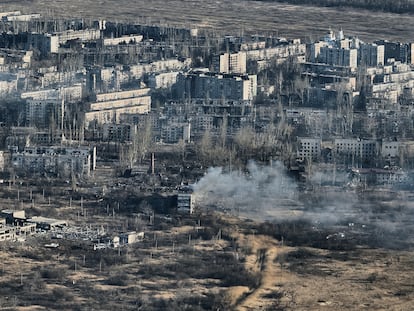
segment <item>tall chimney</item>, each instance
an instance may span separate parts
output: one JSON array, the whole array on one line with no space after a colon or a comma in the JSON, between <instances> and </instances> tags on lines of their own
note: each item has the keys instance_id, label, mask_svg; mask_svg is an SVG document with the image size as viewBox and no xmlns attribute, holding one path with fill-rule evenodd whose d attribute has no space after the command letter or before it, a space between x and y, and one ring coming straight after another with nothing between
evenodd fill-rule
<instances>
[{"instance_id":1,"label":"tall chimney","mask_svg":"<svg viewBox=\"0 0 414 311\"><path fill-rule=\"evenodd\" d=\"M151 153L151 174L154 175L155 173L155 158L154 153Z\"/></svg>"}]
</instances>

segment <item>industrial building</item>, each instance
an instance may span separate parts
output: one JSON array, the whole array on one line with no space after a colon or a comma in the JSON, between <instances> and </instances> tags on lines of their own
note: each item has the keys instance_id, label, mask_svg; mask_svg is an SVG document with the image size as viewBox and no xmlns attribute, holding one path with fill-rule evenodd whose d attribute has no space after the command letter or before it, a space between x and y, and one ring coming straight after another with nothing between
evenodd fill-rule
<instances>
[{"instance_id":1,"label":"industrial building","mask_svg":"<svg viewBox=\"0 0 414 311\"><path fill-rule=\"evenodd\" d=\"M36 225L26 220L25 211L21 210L2 210L0 213L0 241L11 240L24 239L26 236L34 234L36 231Z\"/></svg>"},{"instance_id":2,"label":"industrial building","mask_svg":"<svg viewBox=\"0 0 414 311\"><path fill-rule=\"evenodd\" d=\"M50 218L48 218L40 216L34 216L27 220L27 221L34 224L38 229L47 230L61 229L62 228L68 226L68 225L67 221Z\"/></svg>"}]
</instances>

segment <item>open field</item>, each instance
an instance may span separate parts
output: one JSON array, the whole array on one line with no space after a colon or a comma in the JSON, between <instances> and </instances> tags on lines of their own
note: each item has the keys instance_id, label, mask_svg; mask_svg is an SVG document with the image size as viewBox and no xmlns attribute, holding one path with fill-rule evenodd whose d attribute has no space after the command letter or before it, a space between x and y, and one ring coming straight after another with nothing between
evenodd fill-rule
<instances>
[{"instance_id":1,"label":"open field","mask_svg":"<svg viewBox=\"0 0 414 311\"><path fill-rule=\"evenodd\" d=\"M346 34L356 35L365 40L385 39L400 41L413 41L414 37L412 30L414 26L414 19L412 15L386 13L344 8L327 8L252 1L208 0L204 1L190 0L153 1L109 0L94 1L90 0L16 0L0 2L0 11L19 10L26 12L37 12L67 17L79 17L95 19L101 18L120 21L134 21L144 23L187 26L185 27L204 27L233 34L246 33L265 33L288 37L298 37L315 39L324 34L329 28L336 29L342 28Z\"/></svg>"},{"instance_id":2,"label":"open field","mask_svg":"<svg viewBox=\"0 0 414 311\"><path fill-rule=\"evenodd\" d=\"M90 227L102 227L113 233L130 230L145 231L145 240L122 248L93 250L92 243L81 238L55 239L46 233L31 237L25 242L5 242L0 244L0 310L241 310L410 310L414 295L414 265L412 243L407 230L400 236L397 226L393 226L395 235L376 229L368 223L365 230L358 225L327 227L297 222L261 223L218 213L202 213L191 216L177 215L171 210L166 214L159 212L151 219L146 212L151 204L147 195L139 190L141 182L132 178L115 177L109 168L101 168L96 173L93 185L80 185L75 192L66 181L60 184L43 182L41 187L28 182L0 186L0 207L24 208L29 215L37 214L69 220L71 226ZM378 208L372 216L379 221L389 213L397 223L396 212L411 220L412 199L391 194L379 198L377 193L373 193ZM56 241L61 245L53 250L44 246ZM148 200L146 204L138 199L144 196ZM105 187L105 194L94 195Z\"/></svg>"},{"instance_id":3,"label":"open field","mask_svg":"<svg viewBox=\"0 0 414 311\"><path fill-rule=\"evenodd\" d=\"M49 179L38 180L17 178L14 183L0 185L0 208L23 208L28 216L39 215L68 220L70 229L86 228L86 236L92 236L95 227L105 230L109 236L128 231L145 232L143 240L127 246L94 250L95 239L85 239L85 235L59 236L44 232L28 238L25 242L0 242L0 310L181 310L235 310L239 311L268 310L411 310L414 292L413 226L411 220L414 213L414 197L409 192L378 189L358 194L346 191L339 197L337 188L322 188L301 200L308 203L300 209L309 219L293 221L288 219L265 223L202 208L193 215L178 214L173 207L166 207L158 192L150 191L151 183L145 176L125 178L115 175L115 169L108 163L101 163L91 182L81 181L77 184ZM319 192L324 199L333 196L338 201L353 201L346 207L351 213L341 214L335 211L339 223L323 225L322 220L332 202L318 197ZM52 243L60 243L57 248L45 247ZM282 205L288 211L291 207ZM274 212L287 212L279 209Z\"/></svg>"},{"instance_id":4,"label":"open field","mask_svg":"<svg viewBox=\"0 0 414 311\"><path fill-rule=\"evenodd\" d=\"M247 231L244 224L229 219L222 222L228 225L221 238L203 236L188 243L188 235L196 233L193 226L172 227L167 231L154 231L149 234L145 241L120 250L93 251L82 243L59 240L60 248L49 250L42 245L50 241L46 238L31 239L25 244L2 244L0 255L2 265L0 273L0 310L206 310L373 310L411 310L414 293L414 261L412 252L359 248L347 251L285 246L272 237Z\"/></svg>"}]
</instances>

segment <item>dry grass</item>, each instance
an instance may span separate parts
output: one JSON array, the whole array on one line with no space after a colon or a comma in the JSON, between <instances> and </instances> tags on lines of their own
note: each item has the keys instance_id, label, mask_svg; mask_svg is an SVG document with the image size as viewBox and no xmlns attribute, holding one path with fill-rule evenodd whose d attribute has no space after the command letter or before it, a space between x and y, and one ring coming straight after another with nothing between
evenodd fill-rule
<instances>
[{"instance_id":1,"label":"dry grass","mask_svg":"<svg viewBox=\"0 0 414 311\"><path fill-rule=\"evenodd\" d=\"M251 1L211 0L200 1L196 0L172 0L168 1L156 0L152 1L110 0L93 1L89 0L30 0L16 0L5 3L0 3L0 11L17 10L22 10L26 12L39 12L56 16L89 18L96 19L100 18L148 23L157 23L190 27L204 27L231 33L271 33L277 35L289 37L316 38L325 33L330 27L334 29L343 28L346 34L356 35L365 40L385 39L403 41L414 40L412 30L414 26L414 19L412 15L402 15L345 8L326 8Z\"/></svg>"}]
</instances>

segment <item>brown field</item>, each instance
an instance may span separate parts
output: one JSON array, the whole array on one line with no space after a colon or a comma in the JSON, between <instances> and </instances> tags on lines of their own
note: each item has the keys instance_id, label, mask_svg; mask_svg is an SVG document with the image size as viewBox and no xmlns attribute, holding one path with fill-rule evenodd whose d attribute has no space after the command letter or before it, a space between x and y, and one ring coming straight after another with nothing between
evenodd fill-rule
<instances>
[{"instance_id":1,"label":"brown field","mask_svg":"<svg viewBox=\"0 0 414 311\"><path fill-rule=\"evenodd\" d=\"M0 310L133 310L183 310L183 305L177 306L176 302L186 298L189 311L205 302L213 306L217 297L222 297L229 303L224 310L250 311L257 310L411 310L414 297L414 287L412 282L414 275L414 263L412 252L377 249L357 249L349 252L283 246L280 242L268 236L235 232L233 236L237 246L236 253L243 258L245 269L256 277L256 286L223 285L219 279L199 277L199 273L210 268L215 261L211 256L222 254L230 248L230 242L222 240L195 240L192 247L179 246L173 250L169 244L157 247L139 244L122 251L120 257L115 250L94 253L76 245L62 241L60 249L46 250L42 246L43 239L31 240L23 245L3 244L0 258L2 262ZM170 232L169 240L192 231L174 230ZM161 232L157 232L161 243L167 236ZM99 256L104 263L99 268ZM107 256L113 260L109 264ZM201 308L194 310L212 310Z\"/></svg>"},{"instance_id":2,"label":"brown field","mask_svg":"<svg viewBox=\"0 0 414 311\"><path fill-rule=\"evenodd\" d=\"M68 207L68 185L64 184L47 188L44 197L42 187L16 184L0 187L0 207L25 208L28 215L36 214L70 220L71 225L83 226L91 224L104 226L108 231L145 230L145 240L120 249L93 250L92 243L81 240L52 239L48 234L37 235L22 243L12 242L0 242L0 310L219 310L235 310L240 311L265 310L411 310L414 297L414 263L413 250L409 247L389 248L386 244L376 247L360 242L366 237L387 236L385 232L356 231L347 233L345 240L328 240L326 236L330 231L307 229L303 232L301 227L283 227L284 236L288 238L283 242L275 238L276 228L223 214L202 214L168 220L160 214L150 226L149 219L131 217L132 210L139 211L140 206L130 190L114 191L108 196L112 209L120 195L132 197L131 202L123 201L120 208L108 213L106 202L94 199L91 187L79 188ZM113 177L111 170L99 169L95 181L100 187L126 183L125 179ZM312 247L313 241L303 242L307 234L315 237L321 247ZM61 245L55 249L44 248L46 243L57 242ZM394 206L408 204L402 195L401 202L386 201ZM34 208L31 204L29 186L33 194ZM16 200L18 189L21 201ZM78 217L80 211L86 216ZM409 238L401 235L399 239ZM85 210L80 209L82 202Z\"/></svg>"},{"instance_id":3,"label":"brown field","mask_svg":"<svg viewBox=\"0 0 414 311\"><path fill-rule=\"evenodd\" d=\"M251 1L209 0L202 1L190 0L152 1L132 0L100 0L96 1L88 0L17 0L13 1L0 1L0 11L21 10L25 12L38 12L57 16L90 18L94 19L103 18L110 20L139 22L155 24L176 25L191 27L204 27L234 34L245 33L270 33L279 36L309 38L314 39L324 34L329 28L336 29L343 28L346 34L356 35L365 40L385 39L400 41L413 41L414 37L412 30L414 26L414 16L406 14L403 15L345 8L326 8Z\"/></svg>"}]
</instances>

